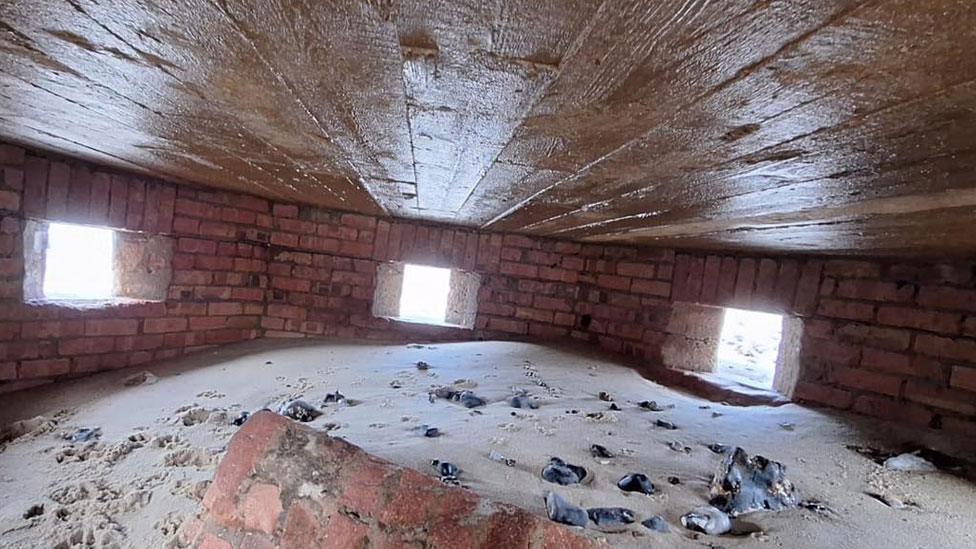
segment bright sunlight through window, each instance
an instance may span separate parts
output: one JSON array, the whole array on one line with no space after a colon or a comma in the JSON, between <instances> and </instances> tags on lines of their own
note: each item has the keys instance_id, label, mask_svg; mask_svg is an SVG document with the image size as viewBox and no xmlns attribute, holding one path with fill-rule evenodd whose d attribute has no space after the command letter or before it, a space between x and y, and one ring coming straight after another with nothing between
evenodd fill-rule
<instances>
[{"instance_id":1,"label":"bright sunlight through window","mask_svg":"<svg viewBox=\"0 0 976 549\"><path fill-rule=\"evenodd\" d=\"M445 324L451 273L450 269L407 264L404 267L399 314L401 320L434 324Z\"/></svg>"},{"instance_id":2,"label":"bright sunlight through window","mask_svg":"<svg viewBox=\"0 0 976 549\"><path fill-rule=\"evenodd\" d=\"M745 385L762 389L772 389L782 333L783 320L780 315L730 308L726 307L717 356L717 373Z\"/></svg>"},{"instance_id":3,"label":"bright sunlight through window","mask_svg":"<svg viewBox=\"0 0 976 549\"><path fill-rule=\"evenodd\" d=\"M113 297L114 283L113 256L114 248L114 234L112 230L70 224L50 223L47 231L48 246L45 256L45 264L43 286L44 297L49 299L86 300L107 299Z\"/></svg>"}]
</instances>

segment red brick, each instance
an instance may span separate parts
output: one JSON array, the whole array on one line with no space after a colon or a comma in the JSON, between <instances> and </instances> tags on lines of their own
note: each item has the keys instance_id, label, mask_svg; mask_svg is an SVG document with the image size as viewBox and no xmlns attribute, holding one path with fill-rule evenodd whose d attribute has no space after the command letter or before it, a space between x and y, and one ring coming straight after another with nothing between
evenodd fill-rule
<instances>
[{"instance_id":1,"label":"red brick","mask_svg":"<svg viewBox=\"0 0 976 549\"><path fill-rule=\"evenodd\" d=\"M895 329L863 324L847 324L836 330L836 334L843 340L850 342L855 342L873 346L888 350L899 351L908 349L911 341L911 333L905 330Z\"/></svg>"},{"instance_id":2,"label":"red brick","mask_svg":"<svg viewBox=\"0 0 976 549\"><path fill-rule=\"evenodd\" d=\"M548 311L530 308L528 307L517 307L514 315L516 318L551 324L552 322L553 315L552 311Z\"/></svg>"},{"instance_id":3,"label":"red brick","mask_svg":"<svg viewBox=\"0 0 976 549\"><path fill-rule=\"evenodd\" d=\"M194 261L194 265L197 269L227 271L234 269L234 258L222 256L206 255L201 254L196 256Z\"/></svg>"},{"instance_id":4,"label":"red brick","mask_svg":"<svg viewBox=\"0 0 976 549\"><path fill-rule=\"evenodd\" d=\"M976 312L976 290L967 290L941 286L923 286L919 291L917 303L923 307L972 312Z\"/></svg>"},{"instance_id":5,"label":"red brick","mask_svg":"<svg viewBox=\"0 0 976 549\"><path fill-rule=\"evenodd\" d=\"M138 320L132 319L102 319L98 320L89 320L85 322L85 335L92 336L129 335L137 333L138 329Z\"/></svg>"},{"instance_id":6,"label":"red brick","mask_svg":"<svg viewBox=\"0 0 976 549\"><path fill-rule=\"evenodd\" d=\"M523 235L511 234L505 234L503 237L503 245L524 248L536 248L536 241L529 237Z\"/></svg>"},{"instance_id":7,"label":"red brick","mask_svg":"<svg viewBox=\"0 0 976 549\"><path fill-rule=\"evenodd\" d=\"M20 194L14 191L0 190L0 210L4 210L16 212L20 210Z\"/></svg>"},{"instance_id":8,"label":"red brick","mask_svg":"<svg viewBox=\"0 0 976 549\"><path fill-rule=\"evenodd\" d=\"M208 315L215 316L221 316L240 315L243 311L243 307L241 303L233 302L224 302L222 303L210 303L208 306Z\"/></svg>"},{"instance_id":9,"label":"red brick","mask_svg":"<svg viewBox=\"0 0 976 549\"><path fill-rule=\"evenodd\" d=\"M206 240L191 238L179 238L177 245L177 250L186 253L195 253L212 255L216 254L216 242L210 240Z\"/></svg>"},{"instance_id":10,"label":"red brick","mask_svg":"<svg viewBox=\"0 0 976 549\"><path fill-rule=\"evenodd\" d=\"M174 210L175 214L201 219L217 219L220 211L218 207L198 201L181 198L176 198L174 206Z\"/></svg>"},{"instance_id":11,"label":"red brick","mask_svg":"<svg viewBox=\"0 0 976 549\"><path fill-rule=\"evenodd\" d=\"M526 334L528 327L527 323L523 321L501 318L495 317L491 317L488 321L487 329L504 332L520 334Z\"/></svg>"},{"instance_id":12,"label":"red brick","mask_svg":"<svg viewBox=\"0 0 976 549\"><path fill-rule=\"evenodd\" d=\"M47 202L46 213L49 219L54 220L64 220L67 212L67 204L69 184L69 178L70 170L68 165L62 162L52 162L48 171Z\"/></svg>"},{"instance_id":13,"label":"red brick","mask_svg":"<svg viewBox=\"0 0 976 549\"><path fill-rule=\"evenodd\" d=\"M76 165L71 167L67 203L67 219L80 222L88 222L88 215L90 210L91 190L91 182L92 174L90 169L86 166L80 166Z\"/></svg>"},{"instance_id":14,"label":"red brick","mask_svg":"<svg viewBox=\"0 0 976 549\"><path fill-rule=\"evenodd\" d=\"M59 341L58 350L60 355L76 355L97 354L111 352L114 347L114 338L110 337L84 337L86 338L68 339L63 339Z\"/></svg>"},{"instance_id":15,"label":"red brick","mask_svg":"<svg viewBox=\"0 0 976 549\"><path fill-rule=\"evenodd\" d=\"M976 423L969 418L962 418L947 416L941 417L941 425L943 432L949 433L955 435L960 435L970 440L976 439Z\"/></svg>"},{"instance_id":16,"label":"red brick","mask_svg":"<svg viewBox=\"0 0 976 549\"><path fill-rule=\"evenodd\" d=\"M796 296L793 303L793 311L801 315L810 315L815 311L819 292L823 262L819 260L807 260L803 264L796 290Z\"/></svg>"},{"instance_id":17,"label":"red brick","mask_svg":"<svg viewBox=\"0 0 976 549\"><path fill-rule=\"evenodd\" d=\"M354 257L367 258L372 256L372 243L344 241L340 241L339 250L340 254Z\"/></svg>"},{"instance_id":18,"label":"red brick","mask_svg":"<svg viewBox=\"0 0 976 549\"><path fill-rule=\"evenodd\" d=\"M970 366L963 366L958 365L953 366L950 381L951 387L965 390L976 393L976 367Z\"/></svg>"},{"instance_id":19,"label":"red brick","mask_svg":"<svg viewBox=\"0 0 976 549\"><path fill-rule=\"evenodd\" d=\"M923 408L892 399L867 395L862 395L857 398L854 404L854 412L890 420L898 421L921 427L928 427L931 423L933 414Z\"/></svg>"},{"instance_id":20,"label":"red brick","mask_svg":"<svg viewBox=\"0 0 976 549\"><path fill-rule=\"evenodd\" d=\"M708 256L705 260L702 281L701 291L699 297L699 303L716 304L721 273L721 263L722 259L718 256Z\"/></svg>"},{"instance_id":21,"label":"red brick","mask_svg":"<svg viewBox=\"0 0 976 549\"><path fill-rule=\"evenodd\" d=\"M143 216L145 205L145 183L139 179L131 178L128 183L125 227L134 230L141 230L143 221Z\"/></svg>"},{"instance_id":22,"label":"red brick","mask_svg":"<svg viewBox=\"0 0 976 549\"><path fill-rule=\"evenodd\" d=\"M126 178L122 176L111 176L111 181L109 202L108 223L109 226L121 228L125 226L128 197L128 183Z\"/></svg>"},{"instance_id":23,"label":"red brick","mask_svg":"<svg viewBox=\"0 0 976 549\"><path fill-rule=\"evenodd\" d=\"M361 229L371 230L375 228L376 222L376 218L372 217L355 214L347 214L342 215L340 218L340 223L346 226Z\"/></svg>"},{"instance_id":24,"label":"red brick","mask_svg":"<svg viewBox=\"0 0 976 549\"><path fill-rule=\"evenodd\" d=\"M675 268L672 283L672 287L673 299L677 301L688 301L693 299L690 294L690 282L691 256L684 254L680 254L676 257Z\"/></svg>"},{"instance_id":25,"label":"red brick","mask_svg":"<svg viewBox=\"0 0 976 549\"><path fill-rule=\"evenodd\" d=\"M157 232L165 234L172 232L173 222L175 211L175 205L176 189L171 185L163 185L160 192L158 202L156 206L159 211L156 228Z\"/></svg>"},{"instance_id":26,"label":"red brick","mask_svg":"<svg viewBox=\"0 0 976 549\"><path fill-rule=\"evenodd\" d=\"M534 265L530 265L505 261L500 262L500 273L508 275L529 278L538 278L538 267Z\"/></svg>"},{"instance_id":27,"label":"red brick","mask_svg":"<svg viewBox=\"0 0 976 549\"><path fill-rule=\"evenodd\" d=\"M98 172L92 175L91 188L91 197L88 215L88 220L92 223L98 225L104 225L108 223L110 199L111 178L106 172Z\"/></svg>"},{"instance_id":28,"label":"red brick","mask_svg":"<svg viewBox=\"0 0 976 549\"><path fill-rule=\"evenodd\" d=\"M17 362L0 362L0 381L11 381L17 379Z\"/></svg>"},{"instance_id":29,"label":"red brick","mask_svg":"<svg viewBox=\"0 0 976 549\"><path fill-rule=\"evenodd\" d=\"M125 336L116 338L115 346L115 350L124 352L154 349L164 346L164 337L161 335L135 335L133 336Z\"/></svg>"},{"instance_id":30,"label":"red brick","mask_svg":"<svg viewBox=\"0 0 976 549\"><path fill-rule=\"evenodd\" d=\"M841 280L836 289L835 296L846 298L864 300L892 302L910 302L914 296L915 289L914 285L870 280L857 280Z\"/></svg>"},{"instance_id":31,"label":"red brick","mask_svg":"<svg viewBox=\"0 0 976 549\"><path fill-rule=\"evenodd\" d=\"M278 317L297 320L304 320L306 317L306 309L294 306L273 303L267 305L267 315L273 317Z\"/></svg>"},{"instance_id":32,"label":"red brick","mask_svg":"<svg viewBox=\"0 0 976 549\"><path fill-rule=\"evenodd\" d=\"M532 301L535 308L548 310L570 312L572 311L572 306L566 299L558 298L553 298L544 296L536 295Z\"/></svg>"},{"instance_id":33,"label":"red brick","mask_svg":"<svg viewBox=\"0 0 976 549\"><path fill-rule=\"evenodd\" d=\"M70 360L66 358L50 359L25 361L21 363L19 370L19 379L24 379L45 378L63 375L70 373Z\"/></svg>"},{"instance_id":34,"label":"red brick","mask_svg":"<svg viewBox=\"0 0 976 549\"><path fill-rule=\"evenodd\" d=\"M635 293L665 297L669 297L671 290L671 285L668 281L654 280L641 280L639 279L632 282L631 291Z\"/></svg>"},{"instance_id":35,"label":"red brick","mask_svg":"<svg viewBox=\"0 0 976 549\"><path fill-rule=\"evenodd\" d=\"M228 196L230 205L240 208L251 210L262 213L266 213L270 211L270 206L268 200L250 195L242 194L230 194Z\"/></svg>"},{"instance_id":36,"label":"red brick","mask_svg":"<svg viewBox=\"0 0 976 549\"><path fill-rule=\"evenodd\" d=\"M812 340L808 341L805 339L802 350L804 355L816 358L831 364L846 365L855 365L860 362L861 348L858 346L827 340Z\"/></svg>"},{"instance_id":37,"label":"red brick","mask_svg":"<svg viewBox=\"0 0 976 549\"><path fill-rule=\"evenodd\" d=\"M281 549L303 549L317 546L321 540L328 540L334 545L341 543L348 543L354 547L363 546L367 543L366 534L367 530L366 526L351 520L340 514L334 515L327 523L318 517L310 505L300 500L292 504L289 508L285 519L281 542ZM342 527L332 522L337 519L342 520Z\"/></svg>"},{"instance_id":38,"label":"red brick","mask_svg":"<svg viewBox=\"0 0 976 549\"><path fill-rule=\"evenodd\" d=\"M272 215L276 217L287 218L297 218L299 214L299 208L297 205L276 203L272 207Z\"/></svg>"},{"instance_id":39,"label":"red brick","mask_svg":"<svg viewBox=\"0 0 976 549\"><path fill-rule=\"evenodd\" d=\"M144 231L155 233L159 232L158 228L160 213L159 203L160 205L161 186L156 183L147 183L145 188L146 196L144 204L144 209L142 227Z\"/></svg>"},{"instance_id":40,"label":"red brick","mask_svg":"<svg viewBox=\"0 0 976 549\"><path fill-rule=\"evenodd\" d=\"M715 297L713 303L719 305L726 305L731 303L734 299L736 279L738 269L738 265L734 257L722 257L719 270L717 287Z\"/></svg>"},{"instance_id":41,"label":"red brick","mask_svg":"<svg viewBox=\"0 0 976 549\"><path fill-rule=\"evenodd\" d=\"M884 394L896 397L900 395L903 381L901 377L893 376L863 369L849 368L841 366L832 366L831 371L831 379L841 386Z\"/></svg>"},{"instance_id":42,"label":"red brick","mask_svg":"<svg viewBox=\"0 0 976 549\"><path fill-rule=\"evenodd\" d=\"M874 305L866 303L840 300L834 299L822 299L817 310L818 315L827 317L854 320L869 321L873 319L874 315Z\"/></svg>"},{"instance_id":43,"label":"red brick","mask_svg":"<svg viewBox=\"0 0 976 549\"><path fill-rule=\"evenodd\" d=\"M759 262L755 285L755 290L752 300L753 306L759 306L765 309L770 309L776 302L775 288L779 269L778 263L774 260L769 258L762 258Z\"/></svg>"},{"instance_id":44,"label":"red brick","mask_svg":"<svg viewBox=\"0 0 976 549\"><path fill-rule=\"evenodd\" d=\"M216 221L201 221L199 228L199 232L201 236L208 236L218 238L230 239L236 237L237 231L234 225L227 223Z\"/></svg>"},{"instance_id":45,"label":"red brick","mask_svg":"<svg viewBox=\"0 0 976 549\"><path fill-rule=\"evenodd\" d=\"M148 334L178 332L187 329L187 319L184 317L168 317L164 318L151 318L143 320L143 332Z\"/></svg>"},{"instance_id":46,"label":"red brick","mask_svg":"<svg viewBox=\"0 0 976 549\"><path fill-rule=\"evenodd\" d=\"M24 163L26 155L25 149L13 145L5 144L0 144L0 165L20 165Z\"/></svg>"},{"instance_id":47,"label":"red brick","mask_svg":"<svg viewBox=\"0 0 976 549\"><path fill-rule=\"evenodd\" d=\"M31 156L26 159L24 169L23 212L25 216L42 217L46 215L46 197L48 174L48 160Z\"/></svg>"},{"instance_id":48,"label":"red brick","mask_svg":"<svg viewBox=\"0 0 976 549\"><path fill-rule=\"evenodd\" d=\"M807 402L812 402L842 409L848 409L853 403L853 394L849 391L811 382L798 382L795 388L794 395L795 400Z\"/></svg>"},{"instance_id":49,"label":"red brick","mask_svg":"<svg viewBox=\"0 0 976 549\"><path fill-rule=\"evenodd\" d=\"M967 361L971 363L976 363L976 341L968 339L954 339L926 334L918 334L915 341L914 348L917 352L933 357Z\"/></svg>"},{"instance_id":50,"label":"red brick","mask_svg":"<svg viewBox=\"0 0 976 549\"><path fill-rule=\"evenodd\" d=\"M739 259L739 263L733 299L733 304L743 307L750 307L752 300L753 290L756 274L756 263L754 259L748 258Z\"/></svg>"},{"instance_id":51,"label":"red brick","mask_svg":"<svg viewBox=\"0 0 976 549\"><path fill-rule=\"evenodd\" d=\"M84 321L38 321L36 322L25 322L22 326L22 330L21 337L25 339L36 339L59 338L84 335Z\"/></svg>"},{"instance_id":52,"label":"red brick","mask_svg":"<svg viewBox=\"0 0 976 549\"><path fill-rule=\"evenodd\" d=\"M882 324L912 328L927 331L950 334L956 334L960 332L961 314L940 312L909 307L889 306L885 305L878 308L877 321Z\"/></svg>"},{"instance_id":53,"label":"red brick","mask_svg":"<svg viewBox=\"0 0 976 549\"><path fill-rule=\"evenodd\" d=\"M880 276L881 268L879 264L864 261L848 260L828 260L823 267L823 271L825 275L841 278L876 278Z\"/></svg>"},{"instance_id":54,"label":"red brick","mask_svg":"<svg viewBox=\"0 0 976 549\"><path fill-rule=\"evenodd\" d=\"M629 291L630 289L632 279L628 277L606 274L599 274L596 279L597 286L604 288L621 291Z\"/></svg>"},{"instance_id":55,"label":"red brick","mask_svg":"<svg viewBox=\"0 0 976 549\"><path fill-rule=\"evenodd\" d=\"M650 263L621 262L617 264L616 270L616 274L623 276L639 278L645 278L652 279L655 275L655 264Z\"/></svg>"},{"instance_id":56,"label":"red brick","mask_svg":"<svg viewBox=\"0 0 976 549\"><path fill-rule=\"evenodd\" d=\"M920 380L908 380L905 390L905 399L944 410L950 410L968 416L976 415L976 400L970 392L946 388L937 383Z\"/></svg>"},{"instance_id":57,"label":"red brick","mask_svg":"<svg viewBox=\"0 0 976 549\"><path fill-rule=\"evenodd\" d=\"M772 302L777 310L784 311L788 311L792 310L795 296L800 277L800 269L798 260L789 259L785 259L780 261Z\"/></svg>"},{"instance_id":58,"label":"red brick","mask_svg":"<svg viewBox=\"0 0 976 549\"><path fill-rule=\"evenodd\" d=\"M887 351L870 348L865 348L862 352L861 365L865 368L886 373L904 375L913 375L914 373L912 366L912 357L907 354Z\"/></svg>"},{"instance_id":59,"label":"red brick","mask_svg":"<svg viewBox=\"0 0 976 549\"><path fill-rule=\"evenodd\" d=\"M205 534L198 547L198 549L233 549L232 545L226 541L211 533Z\"/></svg>"},{"instance_id":60,"label":"red brick","mask_svg":"<svg viewBox=\"0 0 976 549\"><path fill-rule=\"evenodd\" d=\"M24 171L19 168L6 167L0 171L3 173L3 183L7 188L22 192L24 183Z\"/></svg>"},{"instance_id":61,"label":"red brick","mask_svg":"<svg viewBox=\"0 0 976 549\"><path fill-rule=\"evenodd\" d=\"M283 509L280 497L281 493L279 488L275 485L263 483L255 483L249 488L242 505L242 511L244 527L250 530L263 532L269 534L274 532Z\"/></svg>"}]
</instances>

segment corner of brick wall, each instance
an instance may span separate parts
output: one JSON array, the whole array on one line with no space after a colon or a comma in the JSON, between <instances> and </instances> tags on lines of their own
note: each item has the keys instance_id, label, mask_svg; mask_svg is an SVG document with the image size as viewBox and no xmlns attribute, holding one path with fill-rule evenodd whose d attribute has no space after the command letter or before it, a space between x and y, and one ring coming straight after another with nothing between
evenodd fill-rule
<instances>
[{"instance_id":1,"label":"corner of brick wall","mask_svg":"<svg viewBox=\"0 0 976 549\"><path fill-rule=\"evenodd\" d=\"M58 377L141 364L213 346L260 337L336 337L381 340L501 338L583 342L639 360L643 375L661 374L662 355L674 302L753 309L797 316L804 323L796 399L968 435L976 430L976 282L973 263L913 264L831 258L756 257L678 252L668 249L577 243L329 211L227 192L198 189L106 170L85 163L52 158L7 144L0 149L0 392ZM80 222L168 236L175 240L171 281L165 301L83 311L50 305L34 306L22 303L24 219ZM371 316L377 264L403 260L479 273L478 312L473 330L407 324Z\"/></svg>"},{"instance_id":2,"label":"corner of brick wall","mask_svg":"<svg viewBox=\"0 0 976 549\"><path fill-rule=\"evenodd\" d=\"M469 547L473 548L516 547L575 548L606 547L603 543L514 506L489 502L465 489L444 484L434 478L371 456L356 446L268 412L258 412L233 437L204 498L202 514L184 523L179 534L181 543L202 548L257 547L305 548L310 547L391 547L414 543L433 548Z\"/></svg>"}]
</instances>

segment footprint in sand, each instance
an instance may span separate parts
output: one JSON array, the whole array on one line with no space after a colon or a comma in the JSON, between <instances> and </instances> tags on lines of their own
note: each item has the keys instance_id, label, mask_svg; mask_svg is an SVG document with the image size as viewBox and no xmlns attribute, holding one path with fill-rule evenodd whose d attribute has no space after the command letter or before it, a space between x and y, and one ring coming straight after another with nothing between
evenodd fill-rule
<instances>
[{"instance_id":1,"label":"footprint in sand","mask_svg":"<svg viewBox=\"0 0 976 549\"><path fill-rule=\"evenodd\" d=\"M175 451L164 456L164 465L170 467L205 467L214 463L215 457L213 454L205 450L189 448Z\"/></svg>"}]
</instances>

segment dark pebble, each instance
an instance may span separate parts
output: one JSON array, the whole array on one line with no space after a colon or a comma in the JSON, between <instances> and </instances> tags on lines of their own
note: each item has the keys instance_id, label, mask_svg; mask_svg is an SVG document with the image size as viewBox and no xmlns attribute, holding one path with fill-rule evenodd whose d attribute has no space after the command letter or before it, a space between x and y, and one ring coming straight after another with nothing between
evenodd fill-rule
<instances>
[{"instance_id":1,"label":"dark pebble","mask_svg":"<svg viewBox=\"0 0 976 549\"><path fill-rule=\"evenodd\" d=\"M23 519L30 519L42 515L44 512L44 504L33 504L23 515Z\"/></svg>"},{"instance_id":2,"label":"dark pebble","mask_svg":"<svg viewBox=\"0 0 976 549\"><path fill-rule=\"evenodd\" d=\"M679 428L675 424L664 420L659 419L654 423L659 427L670 430L676 430Z\"/></svg>"},{"instance_id":3,"label":"dark pebble","mask_svg":"<svg viewBox=\"0 0 976 549\"><path fill-rule=\"evenodd\" d=\"M615 457L613 453L603 446L598 444L592 444L590 447L590 452L593 457L598 458L611 458Z\"/></svg>"},{"instance_id":4,"label":"dark pebble","mask_svg":"<svg viewBox=\"0 0 976 549\"><path fill-rule=\"evenodd\" d=\"M639 473L632 473L625 476L618 481L617 485L621 490L629 492L639 492L648 495L654 494L655 488L653 484L646 475Z\"/></svg>"},{"instance_id":5,"label":"dark pebble","mask_svg":"<svg viewBox=\"0 0 976 549\"><path fill-rule=\"evenodd\" d=\"M635 522L635 517L634 512L628 509L619 507L609 507L605 508L591 508L587 510L588 518L598 526L605 527L623 526Z\"/></svg>"},{"instance_id":6,"label":"dark pebble","mask_svg":"<svg viewBox=\"0 0 976 549\"><path fill-rule=\"evenodd\" d=\"M553 457L547 466L542 470L542 477L549 482L562 485L571 485L580 483L587 474L585 468L575 465L567 463L557 457Z\"/></svg>"},{"instance_id":7,"label":"dark pebble","mask_svg":"<svg viewBox=\"0 0 976 549\"><path fill-rule=\"evenodd\" d=\"M550 492L545 499L547 514L548 518L553 521L559 523L574 526L585 527L588 521L588 514L584 509L574 506L554 492Z\"/></svg>"},{"instance_id":8,"label":"dark pebble","mask_svg":"<svg viewBox=\"0 0 976 549\"><path fill-rule=\"evenodd\" d=\"M666 533L671 532L667 522L663 517L658 515L649 518L641 522L643 526L651 530L661 533Z\"/></svg>"}]
</instances>

